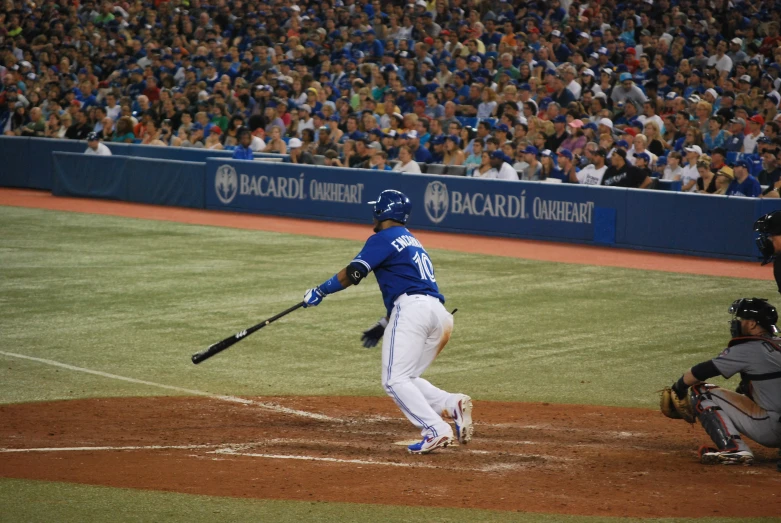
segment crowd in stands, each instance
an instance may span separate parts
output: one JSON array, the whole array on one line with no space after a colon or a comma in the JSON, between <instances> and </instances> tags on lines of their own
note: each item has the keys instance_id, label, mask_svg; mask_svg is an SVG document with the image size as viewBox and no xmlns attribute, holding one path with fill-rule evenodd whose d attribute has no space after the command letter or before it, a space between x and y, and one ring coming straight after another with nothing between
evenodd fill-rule
<instances>
[{"instance_id":1,"label":"crowd in stands","mask_svg":"<svg viewBox=\"0 0 781 523\"><path fill-rule=\"evenodd\" d=\"M415 173L424 165L463 166L467 176L647 188L662 180L681 181L683 191L778 198L781 187L781 93L781 9L771 0L601 0L333 0L292 2L288 0L143 0L129 1L0 0L0 131L7 135L59 138L96 141L234 150L237 158L250 159L259 152L290 154L290 161Z\"/></svg>"}]
</instances>

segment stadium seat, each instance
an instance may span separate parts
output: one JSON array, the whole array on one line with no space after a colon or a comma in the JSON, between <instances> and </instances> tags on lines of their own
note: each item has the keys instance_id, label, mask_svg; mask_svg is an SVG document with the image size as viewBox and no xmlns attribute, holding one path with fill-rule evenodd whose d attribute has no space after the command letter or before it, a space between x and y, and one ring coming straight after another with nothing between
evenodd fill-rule
<instances>
[{"instance_id":1,"label":"stadium seat","mask_svg":"<svg viewBox=\"0 0 781 523\"><path fill-rule=\"evenodd\" d=\"M446 175L457 176L466 176L467 170L466 166L459 166L447 166L445 172Z\"/></svg>"},{"instance_id":2,"label":"stadium seat","mask_svg":"<svg viewBox=\"0 0 781 523\"><path fill-rule=\"evenodd\" d=\"M427 167L425 171L428 174L445 174L446 166L441 164L427 164Z\"/></svg>"},{"instance_id":3,"label":"stadium seat","mask_svg":"<svg viewBox=\"0 0 781 523\"><path fill-rule=\"evenodd\" d=\"M495 118L485 118L487 119L482 119L482 121L489 123L490 127L493 129L497 123L498 120Z\"/></svg>"},{"instance_id":4,"label":"stadium seat","mask_svg":"<svg viewBox=\"0 0 781 523\"><path fill-rule=\"evenodd\" d=\"M737 160L738 160L740 153L731 151L726 153L725 162L730 165L734 165Z\"/></svg>"},{"instance_id":5,"label":"stadium seat","mask_svg":"<svg viewBox=\"0 0 781 523\"><path fill-rule=\"evenodd\" d=\"M467 127L476 127L478 123L478 119L475 117L456 117L456 119L460 122L462 126Z\"/></svg>"},{"instance_id":6,"label":"stadium seat","mask_svg":"<svg viewBox=\"0 0 781 523\"><path fill-rule=\"evenodd\" d=\"M314 165L326 165L326 161L325 163L326 157L323 155L314 155L313 157L314 161Z\"/></svg>"},{"instance_id":7,"label":"stadium seat","mask_svg":"<svg viewBox=\"0 0 781 523\"><path fill-rule=\"evenodd\" d=\"M421 162L417 162L420 168L422 174L423 173L427 173L427 164Z\"/></svg>"}]
</instances>

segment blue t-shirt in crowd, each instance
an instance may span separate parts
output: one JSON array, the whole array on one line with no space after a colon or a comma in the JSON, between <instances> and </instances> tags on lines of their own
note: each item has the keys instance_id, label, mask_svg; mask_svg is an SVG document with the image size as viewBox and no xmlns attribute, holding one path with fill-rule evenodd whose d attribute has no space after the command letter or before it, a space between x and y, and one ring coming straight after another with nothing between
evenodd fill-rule
<instances>
[{"instance_id":1,"label":"blue t-shirt in crowd","mask_svg":"<svg viewBox=\"0 0 781 523\"><path fill-rule=\"evenodd\" d=\"M247 147L239 146L234 149L233 159L244 160L253 160L253 153L251 149Z\"/></svg>"},{"instance_id":2,"label":"blue t-shirt in crowd","mask_svg":"<svg viewBox=\"0 0 781 523\"><path fill-rule=\"evenodd\" d=\"M362 268L365 276L374 271L389 316L397 298L403 294L423 294L435 297L444 303L445 297L440 293L436 282L433 265L427 253L421 244L404 226L392 226L369 237L361 252L352 261Z\"/></svg>"},{"instance_id":3,"label":"blue t-shirt in crowd","mask_svg":"<svg viewBox=\"0 0 781 523\"><path fill-rule=\"evenodd\" d=\"M739 196L756 197L761 194L761 186L758 180L750 175L741 183L736 180L732 181L727 190L727 195L732 196Z\"/></svg>"}]
</instances>

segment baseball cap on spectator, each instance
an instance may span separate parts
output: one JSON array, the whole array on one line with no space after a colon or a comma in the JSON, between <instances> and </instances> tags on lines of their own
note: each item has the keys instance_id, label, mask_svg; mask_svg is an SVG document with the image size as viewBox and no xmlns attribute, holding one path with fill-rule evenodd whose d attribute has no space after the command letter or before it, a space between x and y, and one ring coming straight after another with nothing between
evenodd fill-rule
<instances>
[{"instance_id":1,"label":"baseball cap on spectator","mask_svg":"<svg viewBox=\"0 0 781 523\"><path fill-rule=\"evenodd\" d=\"M542 155L540 156L550 157L554 156L553 155L552 151L549 149L544 149L540 154Z\"/></svg>"},{"instance_id":2,"label":"baseball cap on spectator","mask_svg":"<svg viewBox=\"0 0 781 523\"><path fill-rule=\"evenodd\" d=\"M592 69L588 68L585 68L581 71L581 75L584 76L589 76L594 77L595 75L594 71Z\"/></svg>"},{"instance_id":3,"label":"baseball cap on spectator","mask_svg":"<svg viewBox=\"0 0 781 523\"><path fill-rule=\"evenodd\" d=\"M731 43L735 44L740 45L742 46L743 42L741 38L736 38L738 37L731 39Z\"/></svg>"},{"instance_id":4,"label":"baseball cap on spectator","mask_svg":"<svg viewBox=\"0 0 781 523\"><path fill-rule=\"evenodd\" d=\"M737 117L735 117L730 120L729 119L729 123L735 124L739 124L745 128L746 122L743 118Z\"/></svg>"},{"instance_id":5,"label":"baseball cap on spectator","mask_svg":"<svg viewBox=\"0 0 781 523\"><path fill-rule=\"evenodd\" d=\"M617 148L629 148L629 145L627 141L623 140L620 140L616 142L615 145Z\"/></svg>"},{"instance_id":6,"label":"baseball cap on spectator","mask_svg":"<svg viewBox=\"0 0 781 523\"><path fill-rule=\"evenodd\" d=\"M337 115L331 115L328 120L331 121L339 122L340 121L340 117Z\"/></svg>"},{"instance_id":7,"label":"baseball cap on spectator","mask_svg":"<svg viewBox=\"0 0 781 523\"><path fill-rule=\"evenodd\" d=\"M740 159L735 162L734 167L743 167L748 169L750 165L748 161L744 159Z\"/></svg>"},{"instance_id":8,"label":"baseball cap on spectator","mask_svg":"<svg viewBox=\"0 0 781 523\"><path fill-rule=\"evenodd\" d=\"M303 104L298 107L299 111L304 111L308 113L309 114L311 114L312 110L310 106L307 104Z\"/></svg>"},{"instance_id":9,"label":"baseball cap on spectator","mask_svg":"<svg viewBox=\"0 0 781 523\"><path fill-rule=\"evenodd\" d=\"M531 145L527 145L523 152L529 154L540 155L539 151L536 146Z\"/></svg>"},{"instance_id":10,"label":"baseball cap on spectator","mask_svg":"<svg viewBox=\"0 0 781 523\"><path fill-rule=\"evenodd\" d=\"M408 139L414 139L418 138L418 134L417 131L413 130L412 130L405 134Z\"/></svg>"},{"instance_id":11,"label":"baseball cap on spectator","mask_svg":"<svg viewBox=\"0 0 781 523\"><path fill-rule=\"evenodd\" d=\"M444 144L445 140L444 136L439 135L434 137L429 142L433 145L439 145Z\"/></svg>"},{"instance_id":12,"label":"baseball cap on spectator","mask_svg":"<svg viewBox=\"0 0 781 523\"><path fill-rule=\"evenodd\" d=\"M571 160L573 157L572 152L566 149L563 149L558 152L558 156L567 158Z\"/></svg>"},{"instance_id":13,"label":"baseball cap on spectator","mask_svg":"<svg viewBox=\"0 0 781 523\"><path fill-rule=\"evenodd\" d=\"M700 146L696 145L692 145L692 146L684 148L685 152L692 152L696 153L700 156L702 154L702 150Z\"/></svg>"},{"instance_id":14,"label":"baseball cap on spectator","mask_svg":"<svg viewBox=\"0 0 781 523\"><path fill-rule=\"evenodd\" d=\"M658 157L655 163L656 163L657 167L667 165L667 157L665 156L662 156Z\"/></svg>"},{"instance_id":15,"label":"baseball cap on spectator","mask_svg":"<svg viewBox=\"0 0 781 523\"><path fill-rule=\"evenodd\" d=\"M518 86L518 90L523 91L531 91L531 87L528 83L524 83Z\"/></svg>"},{"instance_id":16,"label":"baseball cap on spectator","mask_svg":"<svg viewBox=\"0 0 781 523\"><path fill-rule=\"evenodd\" d=\"M668 92L665 98L668 100L674 100L678 96L676 92L672 91Z\"/></svg>"},{"instance_id":17,"label":"baseball cap on spectator","mask_svg":"<svg viewBox=\"0 0 781 523\"><path fill-rule=\"evenodd\" d=\"M209 135L213 134L217 134L218 135L222 134L222 129L217 125L211 125L213 126L209 127Z\"/></svg>"},{"instance_id":18,"label":"baseball cap on spectator","mask_svg":"<svg viewBox=\"0 0 781 523\"><path fill-rule=\"evenodd\" d=\"M574 119L569 123L569 127L570 126L577 129L583 127L584 125L583 121L579 119Z\"/></svg>"},{"instance_id":19,"label":"baseball cap on spectator","mask_svg":"<svg viewBox=\"0 0 781 523\"><path fill-rule=\"evenodd\" d=\"M553 120L553 123L566 123L566 117L562 115L558 115L560 116L556 116Z\"/></svg>"},{"instance_id":20,"label":"baseball cap on spectator","mask_svg":"<svg viewBox=\"0 0 781 523\"><path fill-rule=\"evenodd\" d=\"M87 141L97 141L98 139L97 133L93 132L89 132L87 136Z\"/></svg>"},{"instance_id":21,"label":"baseball cap on spectator","mask_svg":"<svg viewBox=\"0 0 781 523\"><path fill-rule=\"evenodd\" d=\"M626 134L630 135L634 137L638 134L638 130L633 127L629 126L628 126L624 128L623 133Z\"/></svg>"},{"instance_id":22,"label":"baseball cap on spectator","mask_svg":"<svg viewBox=\"0 0 781 523\"><path fill-rule=\"evenodd\" d=\"M560 38L561 36L561 32L558 30L554 30L551 32L551 36L553 37Z\"/></svg>"},{"instance_id":23,"label":"baseball cap on spectator","mask_svg":"<svg viewBox=\"0 0 781 523\"><path fill-rule=\"evenodd\" d=\"M589 129L595 131L599 130L596 124L592 122L590 122L583 125L583 129Z\"/></svg>"},{"instance_id":24,"label":"baseball cap on spectator","mask_svg":"<svg viewBox=\"0 0 781 523\"><path fill-rule=\"evenodd\" d=\"M781 100L779 100L779 98L778 94L772 92L765 95L765 98L771 100L777 105Z\"/></svg>"},{"instance_id":25,"label":"baseball cap on spectator","mask_svg":"<svg viewBox=\"0 0 781 523\"><path fill-rule=\"evenodd\" d=\"M757 114L748 119L750 120L748 121L753 122L758 124L761 126L765 124L765 120L764 119L761 115Z\"/></svg>"},{"instance_id":26,"label":"baseball cap on spectator","mask_svg":"<svg viewBox=\"0 0 781 523\"><path fill-rule=\"evenodd\" d=\"M384 137L385 135L381 129L377 128L369 131L369 134L374 135L380 137Z\"/></svg>"},{"instance_id":27,"label":"baseball cap on spectator","mask_svg":"<svg viewBox=\"0 0 781 523\"><path fill-rule=\"evenodd\" d=\"M603 125L611 129L613 129L613 123L610 119L606 118L603 118L598 121L599 125Z\"/></svg>"},{"instance_id":28,"label":"baseball cap on spectator","mask_svg":"<svg viewBox=\"0 0 781 523\"><path fill-rule=\"evenodd\" d=\"M643 152L641 153L635 153L634 156L637 159L641 159L646 161L646 163L649 163L651 159L649 155L647 153Z\"/></svg>"},{"instance_id":29,"label":"baseball cap on spectator","mask_svg":"<svg viewBox=\"0 0 781 523\"><path fill-rule=\"evenodd\" d=\"M619 77L619 81L622 82L629 80L632 80L632 76L631 73L625 72L623 73L621 73Z\"/></svg>"},{"instance_id":30,"label":"baseball cap on spectator","mask_svg":"<svg viewBox=\"0 0 781 523\"><path fill-rule=\"evenodd\" d=\"M694 94L692 94L688 99L689 102L695 104L700 102L702 100L701 99L698 95Z\"/></svg>"},{"instance_id":31,"label":"baseball cap on spectator","mask_svg":"<svg viewBox=\"0 0 781 523\"><path fill-rule=\"evenodd\" d=\"M505 132L505 133L509 132L509 127L505 124L502 123L497 125L494 130L500 132Z\"/></svg>"},{"instance_id":32,"label":"baseball cap on spectator","mask_svg":"<svg viewBox=\"0 0 781 523\"><path fill-rule=\"evenodd\" d=\"M742 75L739 80L740 82L749 83L752 81L751 76L747 75Z\"/></svg>"}]
</instances>

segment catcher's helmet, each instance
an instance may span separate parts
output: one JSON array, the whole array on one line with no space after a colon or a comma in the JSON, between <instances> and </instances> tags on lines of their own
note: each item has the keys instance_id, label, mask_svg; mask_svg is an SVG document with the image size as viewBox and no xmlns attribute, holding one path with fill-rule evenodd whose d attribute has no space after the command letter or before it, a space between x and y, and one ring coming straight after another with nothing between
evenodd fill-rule
<instances>
[{"instance_id":1,"label":"catcher's helmet","mask_svg":"<svg viewBox=\"0 0 781 523\"><path fill-rule=\"evenodd\" d=\"M739 319L748 320L754 320L772 334L777 332L776 324L778 320L778 314L775 307L768 303L767 299L755 298L741 298L733 302L728 311L732 315Z\"/></svg>"},{"instance_id":2,"label":"catcher's helmet","mask_svg":"<svg viewBox=\"0 0 781 523\"><path fill-rule=\"evenodd\" d=\"M774 211L759 218L754 224L754 231L758 233L756 243L762 255L762 266L770 263L776 256L775 250L769 236L781 235L781 211Z\"/></svg>"},{"instance_id":3,"label":"catcher's helmet","mask_svg":"<svg viewBox=\"0 0 781 523\"><path fill-rule=\"evenodd\" d=\"M406 225L411 209L411 203L408 197L399 191L395 190L383 190L376 201L369 202L373 207L373 217L379 222L386 220L393 220Z\"/></svg>"}]
</instances>

